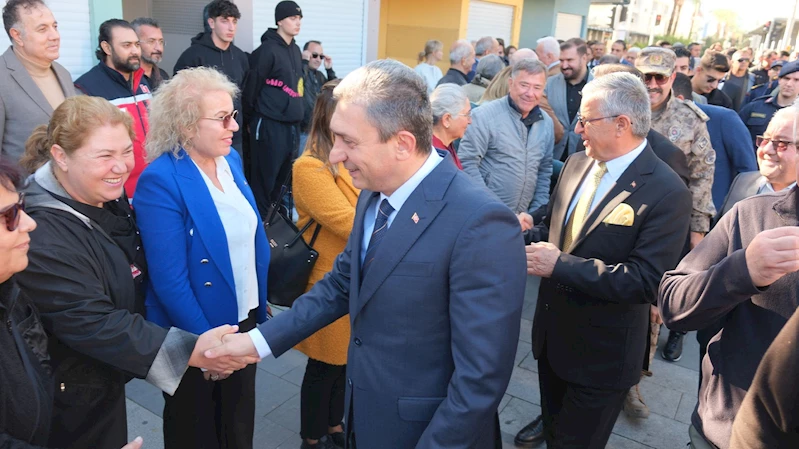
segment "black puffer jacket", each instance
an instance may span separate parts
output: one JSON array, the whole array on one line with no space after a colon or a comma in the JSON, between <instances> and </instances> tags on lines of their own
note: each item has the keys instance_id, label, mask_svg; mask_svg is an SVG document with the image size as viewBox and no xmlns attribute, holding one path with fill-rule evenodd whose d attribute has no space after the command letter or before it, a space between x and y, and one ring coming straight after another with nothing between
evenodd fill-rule
<instances>
[{"instance_id":1,"label":"black puffer jacket","mask_svg":"<svg viewBox=\"0 0 799 449\"><path fill-rule=\"evenodd\" d=\"M0 285L0 318L3 324L0 334L0 402L0 448L17 449L30 449L44 446L48 439L53 403L52 380L50 376L49 357L47 351L47 337L41 323L36 309L25 295L21 293L13 277Z\"/></svg>"}]
</instances>

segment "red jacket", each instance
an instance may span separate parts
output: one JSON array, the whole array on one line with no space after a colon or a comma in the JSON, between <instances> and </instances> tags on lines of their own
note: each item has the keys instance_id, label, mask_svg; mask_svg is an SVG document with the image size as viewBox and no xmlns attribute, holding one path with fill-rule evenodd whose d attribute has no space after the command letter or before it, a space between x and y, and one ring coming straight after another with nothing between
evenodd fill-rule
<instances>
[{"instance_id":1,"label":"red jacket","mask_svg":"<svg viewBox=\"0 0 799 449\"><path fill-rule=\"evenodd\" d=\"M139 176L146 166L144 143L149 128L147 109L152 98L150 87L141 68L132 74L132 83L125 79L122 74L107 66L103 61L75 81L75 87L87 95L105 98L118 107L128 112L133 119L133 126L136 138L133 143L135 165L133 170L125 184L125 188L128 198L132 199Z\"/></svg>"}]
</instances>

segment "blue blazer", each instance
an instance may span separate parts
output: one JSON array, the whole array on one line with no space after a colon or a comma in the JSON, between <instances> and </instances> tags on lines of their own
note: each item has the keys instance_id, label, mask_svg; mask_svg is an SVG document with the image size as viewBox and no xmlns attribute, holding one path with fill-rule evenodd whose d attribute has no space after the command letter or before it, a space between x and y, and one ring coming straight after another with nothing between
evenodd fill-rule
<instances>
[{"instance_id":1,"label":"blue blazer","mask_svg":"<svg viewBox=\"0 0 799 449\"><path fill-rule=\"evenodd\" d=\"M711 140L712 146L716 153L714 179L712 187L712 198L717 212L720 210L734 178L740 173L758 170L755 154L752 148L750 135L746 126L735 111L720 106L706 105L695 103L710 119L706 123Z\"/></svg>"},{"instance_id":2,"label":"blue blazer","mask_svg":"<svg viewBox=\"0 0 799 449\"><path fill-rule=\"evenodd\" d=\"M494 416L508 384L514 364L526 281L524 244L516 216L483 187L479 186L448 160L442 161L421 183L402 206L380 244L371 268L361 280L361 254L365 211L376 194L363 190L357 203L353 229L344 251L338 257L332 270L307 293L296 300L292 308L259 327L276 357L313 333L348 313L352 329L348 355L345 416L352 416L358 446L366 448L389 447L396 449L429 448L461 449L494 447Z\"/></svg>"},{"instance_id":3,"label":"blue blazer","mask_svg":"<svg viewBox=\"0 0 799 449\"><path fill-rule=\"evenodd\" d=\"M178 159L171 153L163 154L146 168L139 179L134 206L145 250L150 280L146 297L146 318L164 327L173 326L198 334L224 324L238 324L238 310L234 279L225 232L211 195L199 170L182 149ZM267 280L270 250L263 227L258 226L255 237L256 265L259 293L259 306L257 310L257 320L260 324L266 320ZM241 159L234 149L226 157L237 185L261 221L252 192L243 175Z\"/></svg>"}]
</instances>

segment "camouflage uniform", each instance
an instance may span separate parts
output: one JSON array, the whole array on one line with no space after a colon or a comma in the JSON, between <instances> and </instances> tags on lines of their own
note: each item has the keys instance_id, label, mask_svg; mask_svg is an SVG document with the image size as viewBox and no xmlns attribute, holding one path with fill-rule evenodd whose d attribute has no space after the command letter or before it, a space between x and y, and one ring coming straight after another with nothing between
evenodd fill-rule
<instances>
[{"instance_id":1,"label":"camouflage uniform","mask_svg":"<svg viewBox=\"0 0 799 449\"><path fill-rule=\"evenodd\" d=\"M707 233L710 228L711 219L715 214L715 207L712 201L712 187L715 168L715 155L705 122L709 120L707 115L691 102L685 102L677 98L672 94L667 101L652 112L651 128L665 136L685 154L690 172L689 187L693 199L690 232ZM673 75L677 55L671 50L658 47L647 47L640 54L635 63L636 67L644 74L657 74L668 77Z\"/></svg>"},{"instance_id":2,"label":"camouflage uniform","mask_svg":"<svg viewBox=\"0 0 799 449\"><path fill-rule=\"evenodd\" d=\"M689 187L693 198L693 207L690 230L694 232L705 233L709 232L711 219L716 212L712 199L712 188L716 154L712 147L706 123L710 119L697 106L690 102L685 102L671 95L664 106L652 112L652 129L665 136L685 153L690 171Z\"/></svg>"}]
</instances>

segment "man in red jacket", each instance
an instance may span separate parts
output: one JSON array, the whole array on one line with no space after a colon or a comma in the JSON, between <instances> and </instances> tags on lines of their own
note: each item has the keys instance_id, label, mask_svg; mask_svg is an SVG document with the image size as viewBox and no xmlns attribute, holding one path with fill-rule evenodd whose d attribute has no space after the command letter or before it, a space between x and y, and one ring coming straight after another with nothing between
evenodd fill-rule
<instances>
[{"instance_id":1,"label":"man in red jacket","mask_svg":"<svg viewBox=\"0 0 799 449\"><path fill-rule=\"evenodd\" d=\"M138 36L129 22L118 19L111 19L102 23L99 30L97 56L101 62L75 81L75 87L87 95L105 98L118 107L127 111L132 117L136 138L133 143L135 166L125 185L125 193L132 200L139 176L146 166L144 143L149 126L147 109L152 98L150 87L144 75L144 71L141 67L141 51Z\"/></svg>"}]
</instances>

